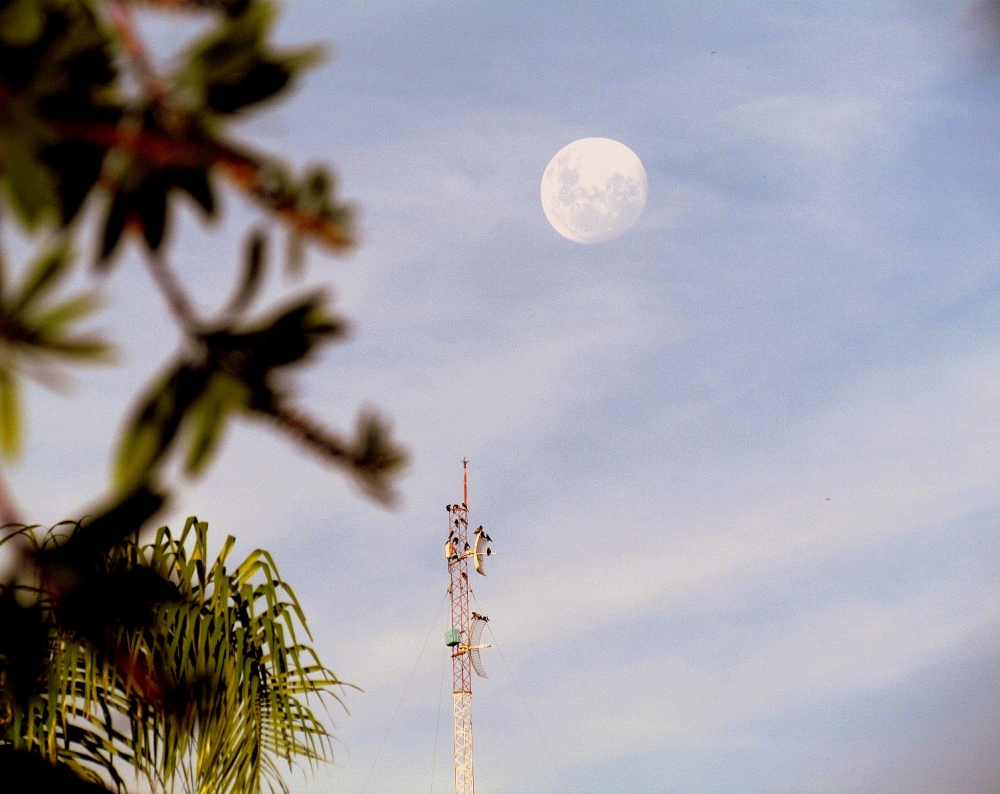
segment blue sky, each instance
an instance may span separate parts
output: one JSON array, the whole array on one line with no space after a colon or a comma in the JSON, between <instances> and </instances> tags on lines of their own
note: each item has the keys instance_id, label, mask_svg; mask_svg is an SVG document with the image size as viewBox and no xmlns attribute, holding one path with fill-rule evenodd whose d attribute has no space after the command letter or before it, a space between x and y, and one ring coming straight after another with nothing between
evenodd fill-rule
<instances>
[{"instance_id":1,"label":"blue sky","mask_svg":"<svg viewBox=\"0 0 1000 794\"><path fill-rule=\"evenodd\" d=\"M308 282L329 284L355 331L301 379L306 404L333 424L348 425L357 406L371 402L390 416L413 457L397 512L363 502L349 484L256 425L232 431L212 473L186 491L172 519L196 512L218 535L270 549L303 603L325 662L365 691L346 693L350 717L335 710L338 764L294 785L297 792L399 793L430 790L443 649L445 504L461 498L461 458L469 457L471 519L491 533L499 556L475 592L570 793L651 794L986 794L1000 789L1000 541L1000 226L1000 76L982 5L958 3L341 3L295 0L286 4L279 37L288 43L327 42L336 56L307 76L292 99L244 123L247 138L300 164L330 162L359 214L361 246L343 259L312 253ZM176 342L160 303L131 262L109 283L106 325L123 339L126 366L80 376L70 397L32 391L28 455L9 478L32 519L54 523L104 488L118 416ZM589 247L568 242L548 226L537 198L544 165L566 143L589 136L616 138L643 158L651 186L644 216L624 237ZM489 679L475 681L477 785L480 794L545 794L562 788L498 653L486 652ZM206 309L224 299L236 269L230 253L254 210L230 196L226 224L206 230L192 213L177 231L173 260ZM434 793L451 790L448 694L438 729ZM184 25L154 20L148 30L163 54ZM371 777L365 781L404 689L403 703Z\"/></svg>"}]
</instances>

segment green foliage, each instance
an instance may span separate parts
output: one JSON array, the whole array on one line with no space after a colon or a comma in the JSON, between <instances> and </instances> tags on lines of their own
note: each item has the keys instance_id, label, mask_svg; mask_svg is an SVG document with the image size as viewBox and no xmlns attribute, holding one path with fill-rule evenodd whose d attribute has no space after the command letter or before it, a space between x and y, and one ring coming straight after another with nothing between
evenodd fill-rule
<instances>
[{"instance_id":1,"label":"green foliage","mask_svg":"<svg viewBox=\"0 0 1000 794\"><path fill-rule=\"evenodd\" d=\"M313 650L299 641L298 634L308 634L304 615L290 588L281 580L270 555L258 549L229 573L225 564L235 539L228 538L219 556L210 563L206 556L207 526L190 518L181 536L176 541L162 528L153 542L138 552L161 577L176 582L183 599L178 603L163 603L153 621L158 630L130 648L162 663L156 668L163 681L165 707L153 715L154 732L144 733L146 715L131 715L134 735L143 737L144 744L135 746L144 771L151 776L176 773L184 764L201 791L209 781L217 792L258 792L263 779L284 790L275 762L304 759L311 763L329 756L329 734L308 706L307 697L329 693L329 688L341 682L323 666Z\"/></svg>"},{"instance_id":2,"label":"green foliage","mask_svg":"<svg viewBox=\"0 0 1000 794\"><path fill-rule=\"evenodd\" d=\"M189 101L191 112L224 116L239 113L274 97L287 87L292 79L303 69L316 64L321 59L321 50L315 47L277 54L266 43L275 18L275 6L263 3L256 3L249 6L244 13L227 19L188 50L184 63L177 77L181 94Z\"/></svg>"},{"instance_id":3,"label":"green foliage","mask_svg":"<svg viewBox=\"0 0 1000 794\"><path fill-rule=\"evenodd\" d=\"M65 134L83 126L95 127L117 123L123 111L113 89L116 74L111 53L112 40L89 3L61 0L0 0L0 171L9 202L23 226L33 231L46 222L69 223L76 215L99 175L106 149L78 135Z\"/></svg>"},{"instance_id":4,"label":"green foliage","mask_svg":"<svg viewBox=\"0 0 1000 794\"><path fill-rule=\"evenodd\" d=\"M9 46L23 46L28 45L37 40L41 33L45 21L45 17L38 5L28 0L13 0L0 10L0 41Z\"/></svg>"},{"instance_id":5,"label":"green foliage","mask_svg":"<svg viewBox=\"0 0 1000 794\"><path fill-rule=\"evenodd\" d=\"M0 453L13 456L21 449L22 423L18 379L19 374L35 375L44 381L54 362L81 363L106 361L110 358L111 346L97 335L73 332L74 325L100 307L95 293L90 291L53 301L52 294L70 273L71 257L66 244L57 244L42 253L28 269L19 285L11 288L2 260L0 260Z\"/></svg>"},{"instance_id":6,"label":"green foliage","mask_svg":"<svg viewBox=\"0 0 1000 794\"><path fill-rule=\"evenodd\" d=\"M299 173L273 155L256 153L231 137L233 122L279 98L320 55L318 48L279 50L270 41L276 15L274 4L258 0L0 0L0 222L12 219L38 252L15 284L0 257L0 454L12 456L23 446L23 377L58 383L59 364L107 361L112 351L108 341L79 327L99 306L95 290L60 294L80 260L69 254L82 227L97 244L91 277L108 277L133 242L181 334L178 351L139 396L121 432L109 493L86 521L50 533L3 528L0 547L19 556L9 581L0 583L0 770L29 769L39 790L100 791L107 782L122 787L122 765L136 767L159 789L179 779L198 791L257 792L263 783L281 789L276 762L327 758L330 738L306 701L340 683L297 638L306 629L299 605L264 552L257 552L230 573L224 566L232 541L209 563L204 525L190 520L178 540L163 528L148 545L141 541L177 487L176 478L204 474L232 419L261 420L347 474L367 496L388 504L406 455L391 439L387 424L372 409L361 410L353 435L344 437L297 408L292 373L344 335L346 322L335 315L322 291L288 296L275 307L253 308L267 273L274 226L285 229L287 271L293 276L304 268L306 242L337 252L353 246L352 211L336 195L336 181L326 168L314 165ZM169 252L177 200L193 202L206 222L218 216L221 192L229 188L253 201L267 220L250 234L232 299L210 317L201 317L170 267ZM131 15L134 8L160 5L206 16L200 39L180 48L171 73L154 70ZM0 482L0 516L13 513Z\"/></svg>"},{"instance_id":7,"label":"green foliage","mask_svg":"<svg viewBox=\"0 0 1000 794\"><path fill-rule=\"evenodd\" d=\"M308 359L316 347L342 336L345 324L324 312L321 294L313 294L245 329L228 325L206 330L197 337L197 345L185 351L180 360L146 395L125 432L117 461L116 481L120 489L127 490L146 480L170 450L178 436L187 436L186 470L191 473L199 473L218 442L228 417L241 413L274 414L288 393L283 385L285 370Z\"/></svg>"},{"instance_id":8,"label":"green foliage","mask_svg":"<svg viewBox=\"0 0 1000 794\"><path fill-rule=\"evenodd\" d=\"M386 424L369 412L363 415L355 440L343 439L295 409L286 372L320 347L343 337L344 322L331 314L321 293L301 296L257 319L246 316L265 271L265 237L258 231L252 237L243 278L230 305L213 321L196 317L164 257L177 195L187 196L209 220L217 213L217 193L226 178L288 227L288 267L297 272L303 265L303 241L309 239L337 250L352 244L351 209L334 198L335 181L324 167L312 167L299 179L277 158L254 155L226 138L228 122L280 96L303 70L320 59L318 47L282 51L269 44L276 6L263 0L177 3L216 11L215 24L181 53L178 67L168 75L154 75L130 23L125 0L109 16L98 13L94 0L0 0L4 47L0 48L0 175L10 206L26 232L71 224L94 193L103 206L97 262L101 270L109 270L128 235L138 234L151 269L185 336L176 360L140 399L120 441L113 482L122 499L136 489L153 488L174 447L183 447L183 470L192 476L203 473L232 417L264 418L318 455L346 469L369 495L387 503L393 498L391 483L405 457L389 439ZM0 300L0 452L13 455L22 444L19 376L39 373L39 362L54 356L71 361L107 359L110 348L101 340L72 330L97 306L91 292L43 308L41 300L69 269L69 256L58 248L39 259L20 293Z\"/></svg>"},{"instance_id":9,"label":"green foliage","mask_svg":"<svg viewBox=\"0 0 1000 794\"><path fill-rule=\"evenodd\" d=\"M340 681L298 637L309 633L299 604L266 552L257 550L231 571L225 567L235 539L229 536L216 560L208 560L207 525L191 517L177 539L163 526L148 545L128 539L99 554L88 577L68 577L49 569L45 588L0 586L0 619L5 627L18 626L19 645L3 644L10 632L0 632L0 745L28 746L50 762L62 762L84 779L122 781L114 759L126 759L156 787L164 787L172 777L193 781L198 791L256 794L264 783L285 791L276 764L301 759L311 764L330 757L330 736L309 705L310 698L326 696ZM36 544L42 556L55 554L82 534L77 527L38 535L26 529L0 540L0 545L18 537ZM18 602L17 592L34 591L41 598L27 607ZM74 589L74 598L50 599L54 590Z\"/></svg>"},{"instance_id":10,"label":"green foliage","mask_svg":"<svg viewBox=\"0 0 1000 794\"><path fill-rule=\"evenodd\" d=\"M215 217L215 195L208 179L207 169L172 166L163 168L148 165L137 159L132 159L120 175L117 188L109 201L100 250L100 265L108 267L125 230L130 224L141 231L144 240L151 251L158 251L163 244L169 225L169 209L168 194L175 189L183 191L199 205L207 218Z\"/></svg>"}]
</instances>

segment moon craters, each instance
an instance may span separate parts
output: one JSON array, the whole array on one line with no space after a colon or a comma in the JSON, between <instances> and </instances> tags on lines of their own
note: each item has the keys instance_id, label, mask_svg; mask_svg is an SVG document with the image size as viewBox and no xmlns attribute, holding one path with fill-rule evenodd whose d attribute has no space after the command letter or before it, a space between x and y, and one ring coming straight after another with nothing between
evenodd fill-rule
<instances>
[{"instance_id":1,"label":"moon craters","mask_svg":"<svg viewBox=\"0 0 1000 794\"><path fill-rule=\"evenodd\" d=\"M617 237L634 225L644 209L648 188L646 172L638 156L625 145L607 138L584 138L571 143L558 152L545 169L541 185L541 200L546 217L559 234L573 241L587 244L603 242Z\"/></svg>"}]
</instances>

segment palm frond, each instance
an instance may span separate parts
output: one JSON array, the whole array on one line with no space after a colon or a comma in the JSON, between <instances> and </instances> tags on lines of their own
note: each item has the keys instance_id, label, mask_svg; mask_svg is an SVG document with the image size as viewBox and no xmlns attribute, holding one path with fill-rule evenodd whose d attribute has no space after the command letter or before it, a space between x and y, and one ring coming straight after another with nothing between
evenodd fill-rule
<instances>
[{"instance_id":1,"label":"palm frond","mask_svg":"<svg viewBox=\"0 0 1000 794\"><path fill-rule=\"evenodd\" d=\"M195 790L223 794L257 794L265 784L270 790L285 791L279 766L303 761L310 765L332 758L332 736L311 706L327 697L341 703L334 689L344 685L297 636L309 634L301 606L267 552L256 550L230 572L225 565L236 541L229 536L214 561L208 561L207 524L191 518L177 538L164 526L147 545L128 539L105 554L100 565L110 572L130 567L146 569L172 585L180 597L158 604L144 627L118 628L108 644L116 653L103 653L58 626L58 608L46 603L50 637L45 690L0 733L0 744L12 740L52 761L57 760L91 776L119 783L123 761L145 776L155 789L163 789L171 779L186 780ZM22 530L19 534L37 546L63 542L67 534Z\"/></svg>"}]
</instances>

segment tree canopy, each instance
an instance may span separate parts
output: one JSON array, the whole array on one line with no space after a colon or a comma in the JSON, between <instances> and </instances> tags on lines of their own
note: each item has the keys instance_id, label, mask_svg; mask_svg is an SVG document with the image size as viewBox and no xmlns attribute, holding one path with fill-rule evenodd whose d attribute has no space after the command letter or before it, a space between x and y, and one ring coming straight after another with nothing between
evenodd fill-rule
<instances>
[{"instance_id":1,"label":"tree canopy","mask_svg":"<svg viewBox=\"0 0 1000 794\"><path fill-rule=\"evenodd\" d=\"M346 474L372 499L390 504L405 455L378 414L362 409L353 433L336 432L296 404L293 373L343 336L346 325L322 290L292 294L271 307L257 307L277 224L285 238L285 266L292 275L302 269L307 244L338 252L354 244L352 216L327 169L314 167L299 173L273 153L256 152L233 136L232 124L277 98L322 57L319 48L278 49L269 41L277 6L257 0L0 0L0 232L27 238L38 252L15 283L0 251L0 455L10 458L22 449L22 378L47 379L62 364L108 361L112 344L83 326L98 306L93 290L62 294L67 275L81 267L100 280L121 269L127 246L155 284L182 336L178 349L124 419L108 491L88 519L44 530L16 526L14 499L0 489L0 520L8 523L0 544L18 556L0 592L0 765L29 769L41 757L52 782L71 773L81 786L121 783L116 764L123 760L161 783L178 774L197 790L254 791L264 778L279 786L273 757L323 758L327 733L300 697L339 683L295 634L306 630L301 609L265 553L257 552L230 573L223 566L232 541L213 564L206 559L205 525L192 518L177 538L164 528L144 542L182 477L203 474L232 419L260 420ZM193 201L207 220L219 214L217 196L225 189L247 196L270 222L248 230L233 296L210 316L202 316L169 263L177 200ZM133 15L164 12L202 15L208 23L197 39L186 43L168 73L155 70ZM90 227L97 249L81 256L79 241Z\"/></svg>"}]
</instances>

